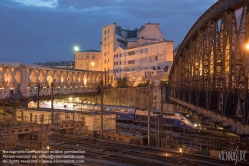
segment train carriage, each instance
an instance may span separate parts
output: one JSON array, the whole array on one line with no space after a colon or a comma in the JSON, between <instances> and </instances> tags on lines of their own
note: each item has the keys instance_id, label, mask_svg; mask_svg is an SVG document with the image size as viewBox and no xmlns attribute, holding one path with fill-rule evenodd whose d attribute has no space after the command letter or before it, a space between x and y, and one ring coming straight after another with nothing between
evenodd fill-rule
<instances>
[{"instance_id":1,"label":"train carriage","mask_svg":"<svg viewBox=\"0 0 249 166\"><path fill-rule=\"evenodd\" d=\"M130 121L134 121L134 117L136 108L132 107L120 106L104 105L103 104L103 109L105 113L112 114L116 114L116 119L119 120ZM98 104L96 105L95 105L94 109L100 111L101 107L101 106L102 105Z\"/></svg>"},{"instance_id":2,"label":"train carriage","mask_svg":"<svg viewBox=\"0 0 249 166\"><path fill-rule=\"evenodd\" d=\"M116 119L122 121L139 122L143 123L147 123L148 119L148 111L146 110L142 110L134 107L120 106L107 105L103 105L103 109L104 113L111 114L116 114ZM194 118L189 115L185 113L177 112L164 112L163 115L163 122L165 126L169 126L174 127L192 129L197 129L201 128L201 127ZM79 111L96 112L100 112L101 108L101 104L76 104L71 103L71 105L69 103L68 107L68 111L71 107L72 104L72 110ZM151 124L154 124L156 121L156 117L161 114L160 110L151 110ZM54 104L54 108L63 108L65 107L58 103ZM44 104L43 106L48 106ZM74 106L76 106L76 108L73 107Z\"/></svg>"}]
</instances>

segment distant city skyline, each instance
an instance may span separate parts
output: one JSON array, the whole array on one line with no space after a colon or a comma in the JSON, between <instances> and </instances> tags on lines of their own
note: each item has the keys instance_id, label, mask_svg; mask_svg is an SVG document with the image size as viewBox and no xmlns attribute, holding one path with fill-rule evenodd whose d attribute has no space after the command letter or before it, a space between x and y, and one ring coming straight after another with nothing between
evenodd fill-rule
<instances>
[{"instance_id":1,"label":"distant city skyline","mask_svg":"<svg viewBox=\"0 0 249 166\"><path fill-rule=\"evenodd\" d=\"M131 29L139 28L146 23L159 23L164 37L167 40L174 41L174 49L181 43L187 33L192 26L203 13L214 4L218 0L201 0L183 1L157 0L153 1L145 0L126 1L120 0L108 0L104 1L98 0L93 1L71 0L16 0L0 0L0 7L1 22L0 29L0 62L18 62L31 64L38 62L42 62L65 61L74 60L74 53L73 46L78 45L81 51L91 49L93 49L101 51L100 47L101 37L101 31L102 27L115 22L116 24L121 26L125 29Z\"/></svg>"}]
</instances>

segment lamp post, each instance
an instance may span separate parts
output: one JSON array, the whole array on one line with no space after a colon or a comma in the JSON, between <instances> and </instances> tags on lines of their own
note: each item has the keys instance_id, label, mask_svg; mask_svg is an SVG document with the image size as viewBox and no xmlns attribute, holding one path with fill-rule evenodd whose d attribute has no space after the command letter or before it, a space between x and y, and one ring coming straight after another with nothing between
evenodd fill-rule
<instances>
[{"instance_id":1,"label":"lamp post","mask_svg":"<svg viewBox=\"0 0 249 166\"><path fill-rule=\"evenodd\" d=\"M77 52L80 50L79 46L74 46L74 51Z\"/></svg>"},{"instance_id":2,"label":"lamp post","mask_svg":"<svg viewBox=\"0 0 249 166\"><path fill-rule=\"evenodd\" d=\"M151 122L151 99L153 94L152 93L152 85L149 84L148 87L148 99L149 97L148 101L149 99L148 103L149 101L148 108L148 146L150 146L151 136L151 128L150 130Z\"/></svg>"},{"instance_id":3,"label":"lamp post","mask_svg":"<svg viewBox=\"0 0 249 166\"><path fill-rule=\"evenodd\" d=\"M103 72L101 72L101 79L100 83L101 93L101 138L103 141Z\"/></svg>"},{"instance_id":4,"label":"lamp post","mask_svg":"<svg viewBox=\"0 0 249 166\"><path fill-rule=\"evenodd\" d=\"M40 99L39 99L40 85L38 82L37 87L37 91L38 89L37 94L37 108L39 108Z\"/></svg>"},{"instance_id":5,"label":"lamp post","mask_svg":"<svg viewBox=\"0 0 249 166\"><path fill-rule=\"evenodd\" d=\"M163 115L163 83L161 82L160 86L161 98L161 102L160 100L161 104L161 115Z\"/></svg>"},{"instance_id":6,"label":"lamp post","mask_svg":"<svg viewBox=\"0 0 249 166\"><path fill-rule=\"evenodd\" d=\"M152 90L152 86L153 85L149 84L148 83L147 90L143 89L138 90L142 93L146 94L148 97L148 122L147 120L148 126L148 135L147 140L148 138L148 144L146 145L150 146L151 134L151 128L150 130L151 122L151 104L152 106L151 102L152 103L151 101L153 93Z\"/></svg>"},{"instance_id":7,"label":"lamp post","mask_svg":"<svg viewBox=\"0 0 249 166\"><path fill-rule=\"evenodd\" d=\"M53 124L53 81L51 84L51 124Z\"/></svg>"}]
</instances>

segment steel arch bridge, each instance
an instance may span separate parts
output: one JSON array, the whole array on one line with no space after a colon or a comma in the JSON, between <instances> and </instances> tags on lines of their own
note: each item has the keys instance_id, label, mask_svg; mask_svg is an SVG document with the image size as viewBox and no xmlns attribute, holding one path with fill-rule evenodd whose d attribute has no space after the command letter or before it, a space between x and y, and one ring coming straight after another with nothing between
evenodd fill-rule
<instances>
[{"instance_id":1,"label":"steel arch bridge","mask_svg":"<svg viewBox=\"0 0 249 166\"><path fill-rule=\"evenodd\" d=\"M40 96L51 96L51 86L53 82L53 95L62 95L84 93L92 93L98 91L98 86L102 78L102 71L89 71L68 69L54 68L45 67L36 65L31 65L15 63L6 63L0 62L0 100L9 99L29 98L30 97L38 96L38 85L40 90L39 93Z\"/></svg>"},{"instance_id":2,"label":"steel arch bridge","mask_svg":"<svg viewBox=\"0 0 249 166\"><path fill-rule=\"evenodd\" d=\"M169 78L170 92L170 100L184 103L192 108L197 108L218 113L222 116L229 117L235 117L244 124L248 124L249 120L249 96L248 92L249 60L249 51L246 47L249 42L249 0L219 0L204 13L196 22L185 37L178 50L173 63Z\"/></svg>"}]
</instances>

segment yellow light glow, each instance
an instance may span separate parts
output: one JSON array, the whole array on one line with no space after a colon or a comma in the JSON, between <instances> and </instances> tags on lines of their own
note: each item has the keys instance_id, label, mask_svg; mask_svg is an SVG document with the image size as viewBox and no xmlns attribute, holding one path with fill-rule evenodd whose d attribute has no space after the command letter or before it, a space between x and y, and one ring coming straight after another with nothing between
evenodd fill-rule
<instances>
[{"instance_id":1,"label":"yellow light glow","mask_svg":"<svg viewBox=\"0 0 249 166\"><path fill-rule=\"evenodd\" d=\"M69 97L69 100L72 101L73 100L72 97Z\"/></svg>"},{"instance_id":2,"label":"yellow light glow","mask_svg":"<svg viewBox=\"0 0 249 166\"><path fill-rule=\"evenodd\" d=\"M84 78L83 81L85 86L87 87L87 79Z\"/></svg>"},{"instance_id":3,"label":"yellow light glow","mask_svg":"<svg viewBox=\"0 0 249 166\"><path fill-rule=\"evenodd\" d=\"M248 42L245 46L246 50L249 50L249 44Z\"/></svg>"},{"instance_id":4,"label":"yellow light glow","mask_svg":"<svg viewBox=\"0 0 249 166\"><path fill-rule=\"evenodd\" d=\"M95 66L95 62L91 62L91 66Z\"/></svg>"},{"instance_id":5,"label":"yellow light glow","mask_svg":"<svg viewBox=\"0 0 249 166\"><path fill-rule=\"evenodd\" d=\"M48 145L47 147L48 151L50 148Z\"/></svg>"},{"instance_id":6,"label":"yellow light glow","mask_svg":"<svg viewBox=\"0 0 249 166\"><path fill-rule=\"evenodd\" d=\"M77 52L79 51L79 46L74 46L74 51Z\"/></svg>"},{"instance_id":7,"label":"yellow light glow","mask_svg":"<svg viewBox=\"0 0 249 166\"><path fill-rule=\"evenodd\" d=\"M182 152L182 148L180 148L179 151Z\"/></svg>"}]
</instances>

